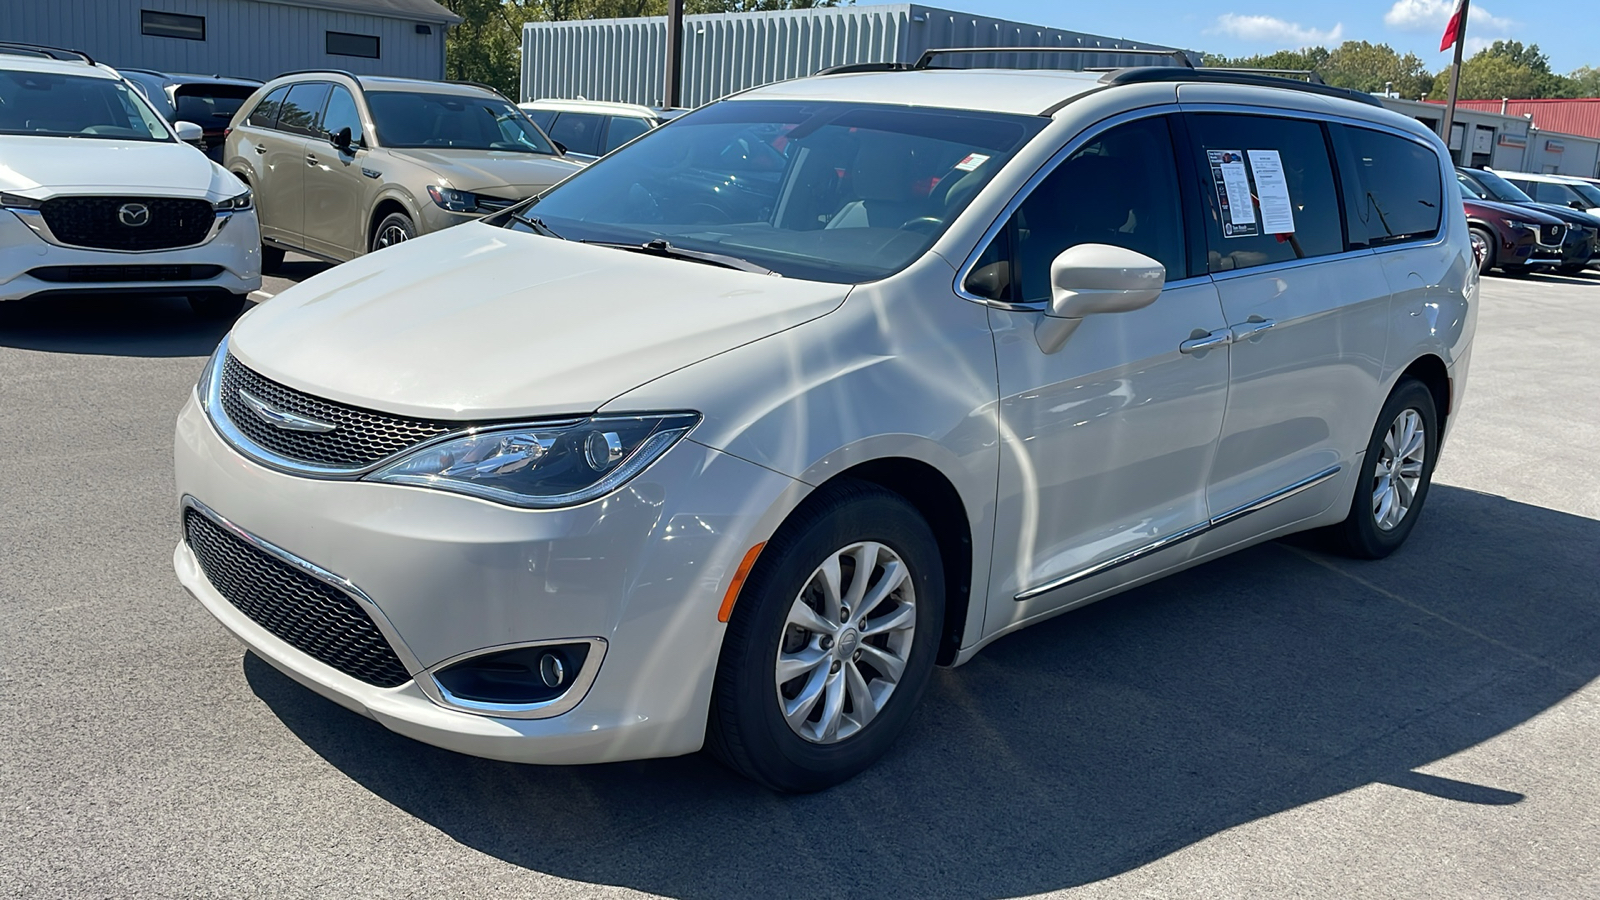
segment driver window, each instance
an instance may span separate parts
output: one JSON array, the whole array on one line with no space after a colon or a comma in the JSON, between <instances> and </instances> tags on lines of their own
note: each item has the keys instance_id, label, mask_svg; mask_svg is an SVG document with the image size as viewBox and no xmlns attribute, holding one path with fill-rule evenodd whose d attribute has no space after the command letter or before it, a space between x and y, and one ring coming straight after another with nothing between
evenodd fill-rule
<instances>
[{"instance_id":1,"label":"driver window","mask_svg":"<svg viewBox=\"0 0 1600 900\"><path fill-rule=\"evenodd\" d=\"M548 130L549 137L554 141L563 145L569 152L586 155L597 156L602 154L600 139L604 116L582 113L561 112Z\"/></svg>"},{"instance_id":2,"label":"driver window","mask_svg":"<svg viewBox=\"0 0 1600 900\"><path fill-rule=\"evenodd\" d=\"M351 144L360 145L363 141L362 123L353 97L347 89L335 84L324 114L323 128L330 136L337 135L342 128L348 127L351 132Z\"/></svg>"},{"instance_id":3,"label":"driver window","mask_svg":"<svg viewBox=\"0 0 1600 900\"><path fill-rule=\"evenodd\" d=\"M1117 126L1092 139L1049 174L1031 192L977 261L964 286L972 293L990 299L1020 302L1043 301L1051 297L1050 266L1064 249L1087 242L1126 247L1164 264L1170 278L1183 278L1186 271L1180 196L1170 129L1165 117L1154 117Z\"/></svg>"}]
</instances>

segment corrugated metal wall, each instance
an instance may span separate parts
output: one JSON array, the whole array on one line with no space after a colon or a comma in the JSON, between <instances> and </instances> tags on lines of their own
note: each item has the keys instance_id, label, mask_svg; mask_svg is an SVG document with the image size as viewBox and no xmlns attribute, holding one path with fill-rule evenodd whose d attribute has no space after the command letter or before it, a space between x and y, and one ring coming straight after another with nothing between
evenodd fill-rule
<instances>
[{"instance_id":1,"label":"corrugated metal wall","mask_svg":"<svg viewBox=\"0 0 1600 900\"><path fill-rule=\"evenodd\" d=\"M23 0L0 0L0 40L30 42L79 49L108 64L176 72L217 74L265 79L296 69L339 68L357 73L438 79L444 78L444 26L433 23L430 36L415 33L415 22L251 0ZM141 35L140 8L206 17L206 41L198 41ZM380 37L380 59L328 55L325 51L327 30Z\"/></svg>"},{"instance_id":2,"label":"corrugated metal wall","mask_svg":"<svg viewBox=\"0 0 1600 900\"><path fill-rule=\"evenodd\" d=\"M1107 52L1119 49L1171 49L1157 45L1049 28L913 4L760 13L687 16L685 20L683 89L685 106L698 106L747 87L809 75L828 66L867 62L914 62L926 49L944 47L1084 47L1083 55L1007 56L1002 63L982 55L950 60L965 65L1004 65L1010 67L1081 67L1160 64L1160 59ZM522 99L582 97L659 105L663 94L666 18L650 18L531 23L523 28Z\"/></svg>"}]
</instances>

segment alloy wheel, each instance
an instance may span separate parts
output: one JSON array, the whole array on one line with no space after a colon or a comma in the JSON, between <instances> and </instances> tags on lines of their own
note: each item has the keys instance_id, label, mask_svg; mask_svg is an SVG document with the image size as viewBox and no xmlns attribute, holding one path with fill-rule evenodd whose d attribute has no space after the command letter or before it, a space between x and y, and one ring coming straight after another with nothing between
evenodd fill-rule
<instances>
[{"instance_id":1,"label":"alloy wheel","mask_svg":"<svg viewBox=\"0 0 1600 900\"><path fill-rule=\"evenodd\" d=\"M408 240L410 236L405 229L398 225L389 225L380 232L376 245L381 249Z\"/></svg>"},{"instance_id":2,"label":"alloy wheel","mask_svg":"<svg viewBox=\"0 0 1600 900\"><path fill-rule=\"evenodd\" d=\"M1417 410L1408 408L1401 411L1389 428L1382 442L1373 477L1372 512L1376 524L1382 531L1390 531L1402 522L1414 503L1423 475L1427 444L1423 418Z\"/></svg>"},{"instance_id":3,"label":"alloy wheel","mask_svg":"<svg viewBox=\"0 0 1600 900\"><path fill-rule=\"evenodd\" d=\"M880 542L858 542L836 551L815 569L790 606L775 664L776 699L789 728L806 741L829 745L849 738L868 725L885 706L904 674L915 636L916 602L910 569L896 552Z\"/></svg>"}]
</instances>

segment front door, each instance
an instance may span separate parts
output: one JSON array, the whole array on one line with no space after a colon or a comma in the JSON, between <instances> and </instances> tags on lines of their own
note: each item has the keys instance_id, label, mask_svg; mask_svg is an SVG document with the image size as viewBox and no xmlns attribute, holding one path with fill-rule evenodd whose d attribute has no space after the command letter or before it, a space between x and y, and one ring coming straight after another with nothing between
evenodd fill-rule
<instances>
[{"instance_id":1,"label":"front door","mask_svg":"<svg viewBox=\"0 0 1600 900\"><path fill-rule=\"evenodd\" d=\"M267 235L289 246L304 248L305 205L304 199L309 141L322 110L330 86L323 82L295 83L290 89L278 112L275 128L259 137L259 151L264 158L267 175L259 189L264 234L269 211L272 219L272 231Z\"/></svg>"},{"instance_id":2,"label":"front door","mask_svg":"<svg viewBox=\"0 0 1600 900\"><path fill-rule=\"evenodd\" d=\"M1193 162L1204 172L1209 263L1231 336L1231 374L1226 415L1207 494L1213 516L1227 521L1250 510L1249 532L1260 533L1325 510L1365 444L1376 412L1370 405L1381 379L1389 329L1389 287L1370 250L1348 246L1329 144L1322 122L1273 116L1196 113L1184 117L1192 142Z\"/></svg>"},{"instance_id":3,"label":"front door","mask_svg":"<svg viewBox=\"0 0 1600 900\"><path fill-rule=\"evenodd\" d=\"M1118 562L1144 567L1172 564L1190 551L1180 537L1208 520L1205 486L1222 420L1228 384L1228 346L1186 344L1225 328L1215 287L1207 277L1192 277L1173 141L1167 117L1153 115L1094 134L1033 189L975 265L967 284L990 300L998 366L1001 458L993 568L986 634L1088 596L1130 574ZM1044 352L1035 331L1050 293L1049 265L1063 249L1082 243L1112 244L1135 250L1166 265L1169 284L1156 302L1139 311L1089 316L1058 351Z\"/></svg>"},{"instance_id":4,"label":"front door","mask_svg":"<svg viewBox=\"0 0 1600 900\"><path fill-rule=\"evenodd\" d=\"M306 213L304 229L307 250L337 259L351 259L363 252L367 231L362 200L368 182L373 181L364 173L366 131L356 102L350 91L340 85L333 85L319 129L324 137L307 140L304 196ZM332 138L345 128L351 131L351 150L347 152L335 146Z\"/></svg>"}]
</instances>

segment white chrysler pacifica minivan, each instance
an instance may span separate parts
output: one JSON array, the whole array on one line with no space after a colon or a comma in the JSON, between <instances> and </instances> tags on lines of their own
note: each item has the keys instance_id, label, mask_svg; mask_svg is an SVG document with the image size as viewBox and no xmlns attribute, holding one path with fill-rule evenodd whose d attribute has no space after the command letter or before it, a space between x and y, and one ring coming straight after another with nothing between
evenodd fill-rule
<instances>
[{"instance_id":1,"label":"white chrysler pacifica minivan","mask_svg":"<svg viewBox=\"0 0 1600 900\"><path fill-rule=\"evenodd\" d=\"M903 729L935 665L959 665L1007 632L1254 543L1317 527L1355 556L1382 558L1402 544L1421 513L1440 446L1460 406L1476 316L1477 270L1445 146L1417 123L1334 88L1202 70L1142 68L1092 73L918 67L843 70L746 91L653 131L523 205L324 272L246 314L210 361L176 428L176 480L184 537L173 558L182 585L256 653L306 686L413 739L496 760L567 764L686 754L707 745L734 769L778 790L818 790L866 768Z\"/></svg>"}]
</instances>

